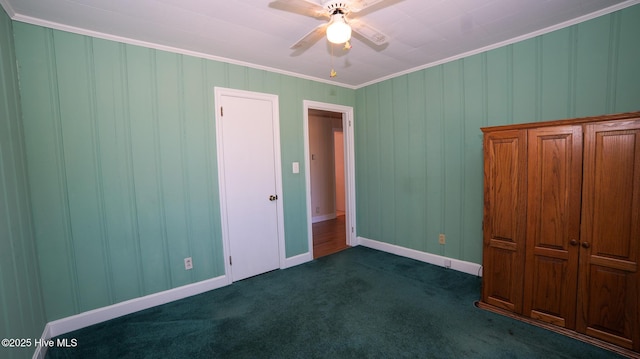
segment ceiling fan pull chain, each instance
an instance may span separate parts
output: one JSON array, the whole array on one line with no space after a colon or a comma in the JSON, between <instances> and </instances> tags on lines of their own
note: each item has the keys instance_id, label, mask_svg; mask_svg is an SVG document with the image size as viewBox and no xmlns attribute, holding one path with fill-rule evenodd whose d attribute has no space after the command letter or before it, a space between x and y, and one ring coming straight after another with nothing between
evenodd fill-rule
<instances>
[{"instance_id":1,"label":"ceiling fan pull chain","mask_svg":"<svg viewBox=\"0 0 640 359\"><path fill-rule=\"evenodd\" d=\"M330 57L331 67L330 77L333 78L337 76L337 72L334 70L333 61L333 45L334 44L330 43L331 53Z\"/></svg>"}]
</instances>

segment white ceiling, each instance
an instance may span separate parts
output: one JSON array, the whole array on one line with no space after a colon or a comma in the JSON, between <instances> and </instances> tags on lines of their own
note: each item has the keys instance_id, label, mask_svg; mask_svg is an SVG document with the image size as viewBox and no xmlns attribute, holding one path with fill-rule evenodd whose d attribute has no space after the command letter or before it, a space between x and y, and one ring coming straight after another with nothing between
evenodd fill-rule
<instances>
[{"instance_id":1,"label":"white ceiling","mask_svg":"<svg viewBox=\"0 0 640 359\"><path fill-rule=\"evenodd\" d=\"M357 37L352 40L352 50L344 51L339 45L334 45L332 58L329 44L324 37L303 51L290 50L291 45L324 20L291 12L296 3L290 0L0 0L1 4L12 19L78 33L270 70L353 88L357 88L405 73L515 42L637 4L638 0L385 0L358 13L358 18L389 36L391 41L384 46L376 47ZM338 74L335 78L328 77L333 66Z\"/></svg>"}]
</instances>

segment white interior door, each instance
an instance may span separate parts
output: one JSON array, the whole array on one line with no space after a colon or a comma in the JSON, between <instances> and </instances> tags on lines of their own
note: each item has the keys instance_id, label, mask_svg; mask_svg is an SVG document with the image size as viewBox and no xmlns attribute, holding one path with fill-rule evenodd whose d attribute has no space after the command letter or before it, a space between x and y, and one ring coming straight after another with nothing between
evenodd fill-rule
<instances>
[{"instance_id":1,"label":"white interior door","mask_svg":"<svg viewBox=\"0 0 640 359\"><path fill-rule=\"evenodd\" d=\"M227 272L230 276L230 281L236 281L279 268L281 248L283 244L282 219L280 164L278 125L277 96L224 89L216 89L217 111L217 129L219 170L223 232L227 246Z\"/></svg>"}]
</instances>

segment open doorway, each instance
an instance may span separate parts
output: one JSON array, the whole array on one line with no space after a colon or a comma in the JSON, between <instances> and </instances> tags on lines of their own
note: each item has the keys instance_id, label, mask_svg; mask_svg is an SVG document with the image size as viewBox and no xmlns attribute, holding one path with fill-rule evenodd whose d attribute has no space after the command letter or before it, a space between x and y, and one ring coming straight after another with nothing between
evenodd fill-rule
<instances>
[{"instance_id":1,"label":"open doorway","mask_svg":"<svg viewBox=\"0 0 640 359\"><path fill-rule=\"evenodd\" d=\"M346 239L345 212L344 151L342 113L313 109L308 109L308 116L309 155L307 159L310 164L311 205L312 217L313 254L317 258L340 251L347 248Z\"/></svg>"},{"instance_id":2,"label":"open doorway","mask_svg":"<svg viewBox=\"0 0 640 359\"><path fill-rule=\"evenodd\" d=\"M307 176L307 208L309 223L309 245L313 253L313 258L318 258L347 248L355 243L355 199L354 195L352 109L349 107L305 101L305 145Z\"/></svg>"}]
</instances>

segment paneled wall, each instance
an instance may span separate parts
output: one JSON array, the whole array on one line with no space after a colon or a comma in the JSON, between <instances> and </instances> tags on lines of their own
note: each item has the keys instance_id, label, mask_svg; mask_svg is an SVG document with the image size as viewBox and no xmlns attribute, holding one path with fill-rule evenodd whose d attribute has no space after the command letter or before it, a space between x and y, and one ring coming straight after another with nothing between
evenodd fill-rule
<instances>
[{"instance_id":1,"label":"paneled wall","mask_svg":"<svg viewBox=\"0 0 640 359\"><path fill-rule=\"evenodd\" d=\"M49 321L134 298L219 276L224 274L217 175L213 93L215 86L279 94L285 232L287 257L308 252L305 185L304 174L291 174L291 162L299 162L304 169L304 153L302 104L305 99L351 106L355 103L355 91L334 86L249 68L93 38L21 23L13 23L21 85L23 117L33 210L33 218L47 317ZM183 258L193 257L194 270L184 271Z\"/></svg>"},{"instance_id":2,"label":"paneled wall","mask_svg":"<svg viewBox=\"0 0 640 359\"><path fill-rule=\"evenodd\" d=\"M0 8L0 338L40 338L46 323L32 227L26 171L26 161L24 149L23 132L20 119L19 93L11 21L2 8ZM33 355L33 343L29 348L7 348L0 346L0 358L28 358Z\"/></svg>"},{"instance_id":3,"label":"paneled wall","mask_svg":"<svg viewBox=\"0 0 640 359\"><path fill-rule=\"evenodd\" d=\"M640 110L640 48L637 37L640 32L640 4L629 8L538 37L371 85L357 90L355 115L357 218L359 236L417 250L481 264L482 246L483 172L481 127L485 126L569 118ZM446 234L446 245L438 244L438 233Z\"/></svg>"}]
</instances>

